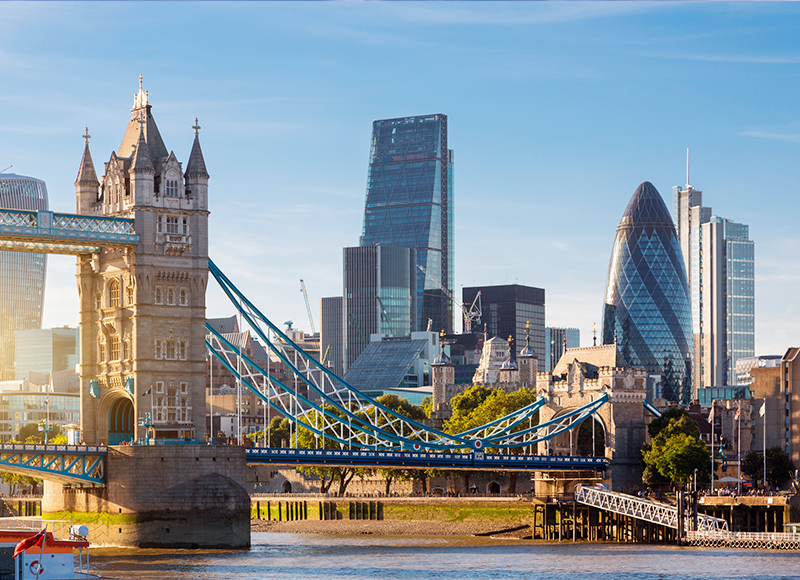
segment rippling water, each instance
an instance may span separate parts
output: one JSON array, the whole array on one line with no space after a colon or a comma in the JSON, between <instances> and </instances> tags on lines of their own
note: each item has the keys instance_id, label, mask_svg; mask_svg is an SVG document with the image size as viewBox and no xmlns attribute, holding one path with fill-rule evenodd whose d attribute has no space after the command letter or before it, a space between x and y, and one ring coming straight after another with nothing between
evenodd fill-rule
<instances>
[{"instance_id":1,"label":"rippling water","mask_svg":"<svg viewBox=\"0 0 800 580\"><path fill-rule=\"evenodd\" d=\"M508 580L556 580L577 578L595 580L632 579L696 580L700 578L741 579L800 579L800 552L685 548L623 544L547 543L469 538L390 537L372 536L338 536L253 533L251 550L221 551L95 549L91 551L92 572L122 579L159 578L182 580L216 580L227 579L250 580L420 579L473 580L491 579Z\"/></svg>"}]
</instances>

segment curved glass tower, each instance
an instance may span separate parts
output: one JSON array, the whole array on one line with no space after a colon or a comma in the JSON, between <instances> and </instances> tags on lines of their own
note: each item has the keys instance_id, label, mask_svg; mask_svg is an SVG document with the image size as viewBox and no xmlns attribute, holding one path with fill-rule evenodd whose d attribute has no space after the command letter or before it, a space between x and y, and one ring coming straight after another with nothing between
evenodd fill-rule
<instances>
[{"instance_id":1,"label":"curved glass tower","mask_svg":"<svg viewBox=\"0 0 800 580\"><path fill-rule=\"evenodd\" d=\"M603 343L610 344L616 342L623 358L632 366L646 368L649 374L661 374L662 396L671 401L688 404L691 393L691 365L692 331L689 292L684 262L673 221L660 194L650 182L644 182L639 186L629 202L618 227L609 266L603 312Z\"/></svg>"},{"instance_id":2,"label":"curved glass tower","mask_svg":"<svg viewBox=\"0 0 800 580\"><path fill-rule=\"evenodd\" d=\"M41 328L46 264L46 254L0 251L0 380L11 380L15 379L14 358L15 346L14 335L17 330L37 329ZM45 182L38 179L12 174L0 174L0 208L34 211L48 209L48 198Z\"/></svg>"}]
</instances>

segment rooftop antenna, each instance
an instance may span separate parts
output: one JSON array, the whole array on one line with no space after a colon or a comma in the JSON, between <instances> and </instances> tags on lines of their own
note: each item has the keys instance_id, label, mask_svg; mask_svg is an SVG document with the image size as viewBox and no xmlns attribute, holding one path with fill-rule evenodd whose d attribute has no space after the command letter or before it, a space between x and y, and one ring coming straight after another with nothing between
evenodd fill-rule
<instances>
[{"instance_id":1,"label":"rooftop antenna","mask_svg":"<svg viewBox=\"0 0 800 580\"><path fill-rule=\"evenodd\" d=\"M1 171L0 172L1 173L3 173L9 169L13 168L13 165L11 165Z\"/></svg>"},{"instance_id":2,"label":"rooftop antenna","mask_svg":"<svg viewBox=\"0 0 800 580\"><path fill-rule=\"evenodd\" d=\"M686 155L686 188L687 190L691 188L689 177L689 148L687 148Z\"/></svg>"}]
</instances>

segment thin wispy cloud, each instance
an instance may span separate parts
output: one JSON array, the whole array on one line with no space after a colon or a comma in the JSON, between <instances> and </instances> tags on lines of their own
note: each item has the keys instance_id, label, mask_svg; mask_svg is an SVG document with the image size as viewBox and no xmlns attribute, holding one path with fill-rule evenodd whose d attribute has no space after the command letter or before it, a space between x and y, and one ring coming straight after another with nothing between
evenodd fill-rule
<instances>
[{"instance_id":1,"label":"thin wispy cloud","mask_svg":"<svg viewBox=\"0 0 800 580\"><path fill-rule=\"evenodd\" d=\"M739 134L743 136L769 140L800 143L800 134L796 133L789 133L766 131L746 131Z\"/></svg>"}]
</instances>

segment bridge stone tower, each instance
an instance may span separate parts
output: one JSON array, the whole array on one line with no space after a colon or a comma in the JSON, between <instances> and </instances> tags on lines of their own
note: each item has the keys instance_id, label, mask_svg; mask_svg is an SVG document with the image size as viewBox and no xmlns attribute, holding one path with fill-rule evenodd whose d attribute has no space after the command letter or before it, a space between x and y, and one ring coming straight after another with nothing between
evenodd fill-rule
<instances>
[{"instance_id":1,"label":"bridge stone tower","mask_svg":"<svg viewBox=\"0 0 800 580\"><path fill-rule=\"evenodd\" d=\"M605 393L610 394L610 401L598 410L595 417L600 443L597 449L598 456L604 453L611 463L606 479L616 491L634 491L641 488L640 450L646 439L647 415L643 405L646 398L646 369L626 366L616 344L567 349L551 373L543 372L537 374L537 392L548 401L540 410L540 422L545 422L592 402ZM580 429L575 429L574 440L566 433L553 438L549 443L539 443L539 454L569 455L571 447L576 446ZM555 478L548 482L537 482L537 493L546 494L572 492L575 484L580 482L572 473L562 478ZM592 434L592 419L586 419L581 427L586 426Z\"/></svg>"},{"instance_id":2,"label":"bridge stone tower","mask_svg":"<svg viewBox=\"0 0 800 580\"><path fill-rule=\"evenodd\" d=\"M120 148L111 154L99 181L91 158L88 132L76 184L77 214L133 218L140 241L134 249L105 248L99 254L79 256L77 271L80 305L80 360L82 435L87 444L115 444L145 436L145 429L137 423L152 411L152 435L161 438L205 437L205 300L208 275L208 175L200 145L197 119L194 126L194 140L185 170L173 152L167 150L151 112L148 93L143 90L141 75L131 114Z\"/></svg>"}]
</instances>

